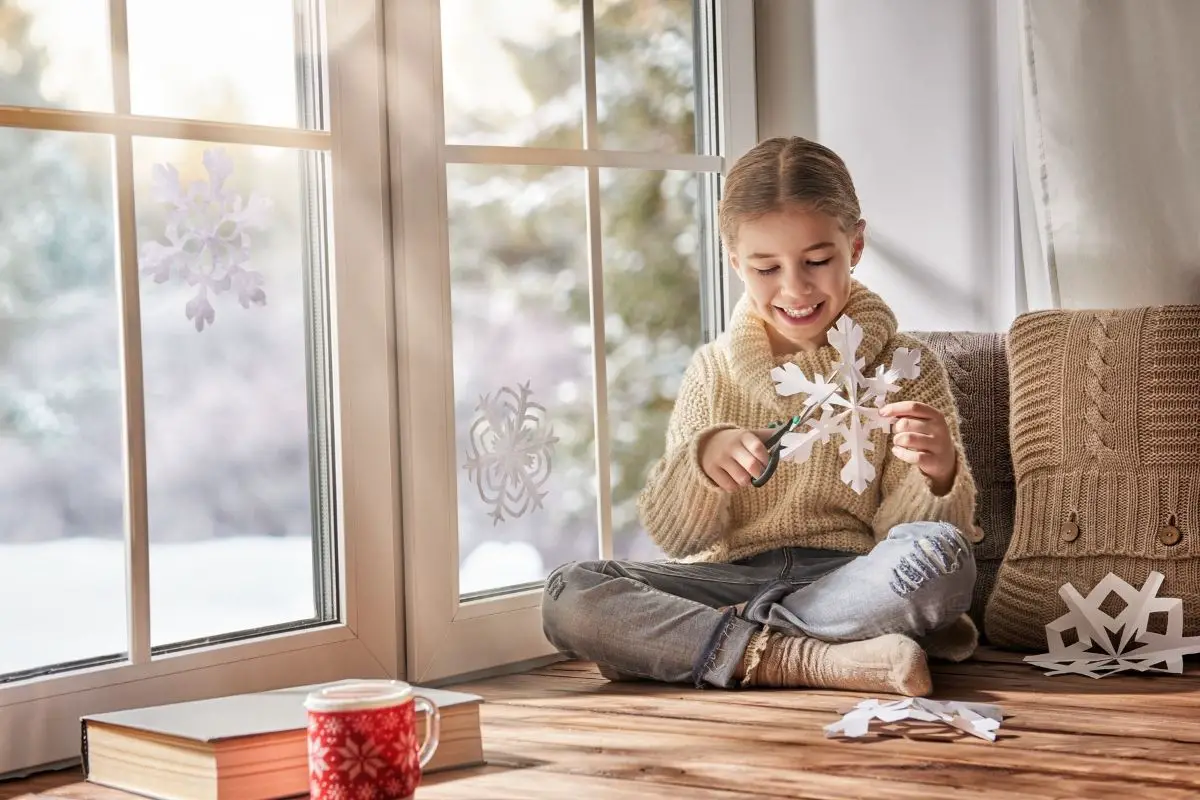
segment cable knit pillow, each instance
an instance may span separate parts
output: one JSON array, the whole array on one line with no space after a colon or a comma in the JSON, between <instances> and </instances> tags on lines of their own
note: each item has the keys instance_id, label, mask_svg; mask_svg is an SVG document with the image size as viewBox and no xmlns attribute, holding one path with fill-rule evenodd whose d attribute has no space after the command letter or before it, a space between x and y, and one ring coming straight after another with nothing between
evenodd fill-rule
<instances>
[{"instance_id":1,"label":"cable knit pillow","mask_svg":"<svg viewBox=\"0 0 1200 800\"><path fill-rule=\"evenodd\" d=\"M1011 443L1016 482L1015 529L984 618L989 641L1001 646L1041 650L1047 646L1044 625L1067 611L1056 590L1069 581L1085 596L1110 570L1137 588L1153 570L1166 576L1159 596L1183 598L1186 635L1200 635L1200 306L1169 306L1107 311L1048 311L1025 314L1015 321L1008 336L1011 383Z\"/></svg>"},{"instance_id":2,"label":"cable knit pillow","mask_svg":"<svg viewBox=\"0 0 1200 800\"><path fill-rule=\"evenodd\" d=\"M977 565L977 581L969 613L982 631L984 611L1012 533L1013 526L1014 480L1009 442L1009 381L1005 334L973 332L912 332L913 336L923 342L940 357L946 368L959 416L964 449L977 488L976 523L985 533L984 539L973 546Z\"/></svg>"}]
</instances>

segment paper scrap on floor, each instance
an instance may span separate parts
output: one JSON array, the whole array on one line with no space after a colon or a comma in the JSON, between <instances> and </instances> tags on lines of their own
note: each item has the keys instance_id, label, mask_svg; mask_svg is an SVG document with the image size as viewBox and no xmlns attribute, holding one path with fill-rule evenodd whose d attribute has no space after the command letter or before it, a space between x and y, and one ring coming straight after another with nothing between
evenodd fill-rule
<instances>
[{"instance_id":1,"label":"paper scrap on floor","mask_svg":"<svg viewBox=\"0 0 1200 800\"><path fill-rule=\"evenodd\" d=\"M872 720L877 720L884 723L892 723L904 721L940 723L993 743L1003 718L1003 711L998 705L931 700L924 698L907 698L899 701L885 702L873 698L862 701L845 711L842 719L824 727L827 737L859 738L868 734Z\"/></svg>"}]
</instances>

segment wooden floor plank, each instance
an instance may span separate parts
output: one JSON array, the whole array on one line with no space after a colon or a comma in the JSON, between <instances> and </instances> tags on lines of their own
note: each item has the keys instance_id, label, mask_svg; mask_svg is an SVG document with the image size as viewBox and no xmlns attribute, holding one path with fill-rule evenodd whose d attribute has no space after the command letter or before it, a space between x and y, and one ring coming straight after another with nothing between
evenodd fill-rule
<instances>
[{"instance_id":1,"label":"wooden floor plank","mask_svg":"<svg viewBox=\"0 0 1200 800\"><path fill-rule=\"evenodd\" d=\"M627 778L621 775L598 775L586 770L565 768L549 769L543 767L529 770L499 771L480 777L472 777L465 780L447 782L431 787L421 786L416 794L419 800L536 800L589 800L593 798L608 800L644 800L655 797L679 798L679 787L675 785L648 786L647 781ZM798 797L817 798L823 795L774 795L741 788L732 791L705 787L688 787L686 797L690 800L773 800Z\"/></svg>"},{"instance_id":2,"label":"wooden floor plank","mask_svg":"<svg viewBox=\"0 0 1200 800\"><path fill-rule=\"evenodd\" d=\"M936 697L1001 704L1007 715L995 744L948 730L919 736L901 725L891 732L909 736L827 739L822 728L865 694L819 690L707 690L648 683L610 683L588 662L558 662L529 672L459 685L486 698L481 713L487 766L429 775L417 796L424 800L678 798L701 800L801 798L931 800L1043 800L1073 798L1200 798L1200 671L1190 663L1186 675L1118 675L1098 680L1076 676L1050 677L1015 654L983 650L975 662L934 665ZM130 796L78 782L77 770L0 785L0 800L128 800Z\"/></svg>"},{"instance_id":3,"label":"wooden floor plank","mask_svg":"<svg viewBox=\"0 0 1200 800\"><path fill-rule=\"evenodd\" d=\"M0 800L11 800L28 794L37 795L64 786L77 783L82 779L82 771L77 768L66 769L44 772L19 781L6 781L0 782Z\"/></svg>"},{"instance_id":4,"label":"wooden floor plank","mask_svg":"<svg viewBox=\"0 0 1200 800\"><path fill-rule=\"evenodd\" d=\"M866 757L891 759L897 764L912 762L927 763L932 757L950 767L1038 773L1049 780L1055 777L1092 777L1112 769L1114 760L1126 760L1119 772L1123 778L1169 786L1191 786L1200 797L1200 757L1192 746L1178 748L1175 761L1149 761L1138 757L1152 753L1147 747L1137 751L1082 753L1069 750L1069 741L1059 742L1061 749L1005 746L1029 735L1004 737L993 745L959 733L941 733L918 740L899 737L878 741L827 739L817 724L765 730L759 725L734 721L712 724L696 732L691 721L642 717L633 722L623 715L611 714L530 711L516 706L493 704L490 708L487 723L505 745L513 741L540 741L569 742L578 747L592 746L610 750L678 750L721 754L747 750L785 753L788 760L840 768L843 761L854 763Z\"/></svg>"},{"instance_id":5,"label":"wooden floor plank","mask_svg":"<svg viewBox=\"0 0 1200 800\"><path fill-rule=\"evenodd\" d=\"M566 713L596 713L608 715L631 730L660 729L657 720L664 720L667 725L700 727L709 730L718 725L741 725L746 727L739 735L752 740L800 743L824 742L823 726L836 719L837 715L797 709L784 716L772 709L752 709L750 713L738 713L739 709L722 708L719 704L703 702L685 703L677 700L633 706L542 705L535 703L509 703L498 699L486 708L487 720L502 718L497 706L521 711L530 724L545 726L558 724ZM1113 731L1091 736L1069 732L1025 730L1009 725L1001 728L997 742L986 746L1045 753L1061 753L1067 756L1092 756L1108 760L1125 758L1186 765L1200 770L1200 748L1190 742L1129 736ZM974 743L974 739L966 736L965 742Z\"/></svg>"},{"instance_id":6,"label":"wooden floor plank","mask_svg":"<svg viewBox=\"0 0 1200 800\"><path fill-rule=\"evenodd\" d=\"M703 722L728 716L728 707L736 707L741 715L762 725L790 725L792 712L819 712L827 717L826 722L833 722L841 709L864 696L833 692L761 690L731 692L668 687L647 683L608 684L520 675L496 679L485 684L468 685L467 690L487 694L493 701L551 708L582 708L664 716L676 715L686 703L693 718ZM1056 707L1039 696L1024 696L1002 704L1009 717L1003 725L1009 731L1065 732L1073 735L1157 739L1200 744L1200 714L1190 716L1172 713L1157 702L1146 702L1139 711L1124 705L1125 714L1116 716L1118 710L1077 706ZM957 692L951 699L995 700L995 696L968 698ZM697 704L717 704L718 709L704 709Z\"/></svg>"},{"instance_id":7,"label":"wooden floor plank","mask_svg":"<svg viewBox=\"0 0 1200 800\"><path fill-rule=\"evenodd\" d=\"M985 797L991 800L1049 800L1062 797L1095 798L1130 798L1150 789L1161 800L1195 800L1197 788L1158 780L1151 782L1093 774L1066 775L1022 768L1019 764L997 766L977 761L951 762L946 760L895 756L861 748L824 749L779 746L732 747L719 752L701 736L693 736L685 743L666 735L660 743L647 742L641 747L631 746L629 733L619 732L607 740L588 730L572 741L558 730L543 731L527 727L505 733L504 753L537 754L551 762L544 770L601 775L689 789L711 787L735 792L742 788L782 796L860 797Z\"/></svg>"}]
</instances>

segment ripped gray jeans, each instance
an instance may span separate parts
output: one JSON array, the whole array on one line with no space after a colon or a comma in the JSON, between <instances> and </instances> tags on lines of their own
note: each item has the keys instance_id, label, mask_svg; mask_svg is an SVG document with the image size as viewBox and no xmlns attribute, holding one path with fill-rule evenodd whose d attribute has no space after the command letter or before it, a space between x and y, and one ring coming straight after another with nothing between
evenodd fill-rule
<instances>
[{"instance_id":1,"label":"ripped gray jeans","mask_svg":"<svg viewBox=\"0 0 1200 800\"><path fill-rule=\"evenodd\" d=\"M800 548L782 548L730 563L696 563L599 561L566 563L549 576L542 602L543 631L555 648L574 657L597 662L605 673L669 682L691 682L698 686L730 687L752 634L764 625L792 635L803 634L833 642L865 639L893 632L919 636L953 623L969 606L977 573L970 545L953 526L937 521L899 524L867 555ZM746 603L740 614L729 607Z\"/></svg>"}]
</instances>

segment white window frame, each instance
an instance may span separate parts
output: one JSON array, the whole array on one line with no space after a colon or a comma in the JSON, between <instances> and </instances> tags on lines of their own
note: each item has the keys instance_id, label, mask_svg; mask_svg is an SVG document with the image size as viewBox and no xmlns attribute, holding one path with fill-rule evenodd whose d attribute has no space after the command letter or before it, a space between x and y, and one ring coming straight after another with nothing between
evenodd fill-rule
<instances>
[{"instance_id":1,"label":"white window frame","mask_svg":"<svg viewBox=\"0 0 1200 800\"><path fill-rule=\"evenodd\" d=\"M604 320L598 170L603 166L722 174L728 164L755 144L757 136L753 4L744 0L714 0L718 95L718 155L694 155L595 150L596 104L592 0L582 0L583 82L587 102L583 149L564 150L450 145L445 144L439 0L408 0L387 16L389 125L392 155L393 217L397 328L399 344L401 465L408 622L408 673L416 683L435 682L544 658L554 652L541 632L540 587L484 599L460 602L458 520L454 417L446 167L447 163L556 165L587 168L589 263L593 320ZM603 323L593 325L599 522L598 557L612 557L612 537ZM721 255L707 268L707 306L719 309L713 328L720 330L737 295Z\"/></svg>"},{"instance_id":2,"label":"white window frame","mask_svg":"<svg viewBox=\"0 0 1200 800\"><path fill-rule=\"evenodd\" d=\"M109 134L115 137L115 171L125 415L129 661L0 685L0 776L79 758L80 715L356 676L404 677L403 597L400 564L398 454L395 421L396 386L391 274L391 245L384 84L383 33L380 0L325 0L330 132L145 117L130 113L127 30L123 0L109 0L115 114L0 107L0 125ZM151 655L149 628L149 560L136 229L134 217L132 139L136 135L330 150L332 165L332 273L330 277L334 366L333 400L341 621L319 627L164 655ZM80 613L86 613L87 598L79 598Z\"/></svg>"}]
</instances>

